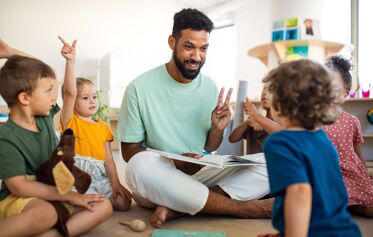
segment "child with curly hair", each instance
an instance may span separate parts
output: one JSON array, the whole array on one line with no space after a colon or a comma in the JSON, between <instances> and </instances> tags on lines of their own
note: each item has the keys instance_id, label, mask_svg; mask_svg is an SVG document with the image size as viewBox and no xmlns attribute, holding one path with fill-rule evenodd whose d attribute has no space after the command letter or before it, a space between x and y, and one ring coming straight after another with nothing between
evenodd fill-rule
<instances>
[{"instance_id":1,"label":"child with curly hair","mask_svg":"<svg viewBox=\"0 0 373 237\"><path fill-rule=\"evenodd\" d=\"M276 122L282 126L283 130L271 134L264 143L264 151L267 163L271 192L275 197L272 218L273 225L280 233L265 236L342 236L362 236L357 226L351 219L347 210L348 198L338 163L338 153L325 132L319 129L320 125L333 123L337 117L337 112L341 99L340 92L343 88L327 68L310 60L303 59L282 64L271 71L263 81L269 84L269 88L271 108L271 114Z\"/></svg>"},{"instance_id":2,"label":"child with curly hair","mask_svg":"<svg viewBox=\"0 0 373 237\"><path fill-rule=\"evenodd\" d=\"M373 218L373 184L370 178L361 149L360 144L364 142L361 133L361 126L357 117L353 115L341 110L335 123L323 127L331 140L337 149L339 156L339 163L344 181L348 192L349 202L348 210L355 214L361 215L366 217ZM351 88L352 80L350 72L352 69L352 65L350 61L338 55L327 58L326 66L336 73L336 75L343 84L344 88L344 97L346 98Z\"/></svg>"}]
</instances>

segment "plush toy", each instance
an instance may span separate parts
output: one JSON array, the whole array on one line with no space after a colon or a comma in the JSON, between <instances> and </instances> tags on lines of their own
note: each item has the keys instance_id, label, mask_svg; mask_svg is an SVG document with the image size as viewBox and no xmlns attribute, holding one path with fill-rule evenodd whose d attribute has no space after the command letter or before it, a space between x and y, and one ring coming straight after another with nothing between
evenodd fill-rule
<instances>
[{"instance_id":1,"label":"plush toy","mask_svg":"<svg viewBox=\"0 0 373 237\"><path fill-rule=\"evenodd\" d=\"M36 173L36 179L41 182L51 185L55 185L60 194L64 194L70 191L73 185L74 185L77 191L82 194L88 190L91 182L91 176L74 165L74 135L72 129L67 129L62 134L58 145L53 152L49 159L40 166ZM69 236L66 224L70 217L70 213L66 204L60 201L48 201L53 205L57 212L58 216L58 220L55 227L63 236Z\"/></svg>"}]
</instances>

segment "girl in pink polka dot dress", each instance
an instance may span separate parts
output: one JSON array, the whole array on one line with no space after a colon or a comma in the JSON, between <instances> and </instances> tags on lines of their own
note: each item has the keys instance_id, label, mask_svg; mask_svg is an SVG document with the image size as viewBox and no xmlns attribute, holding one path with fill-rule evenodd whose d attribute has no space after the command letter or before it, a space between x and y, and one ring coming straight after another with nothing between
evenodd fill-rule
<instances>
[{"instance_id":1,"label":"girl in pink polka dot dress","mask_svg":"<svg viewBox=\"0 0 373 237\"><path fill-rule=\"evenodd\" d=\"M361 133L361 128L359 120L355 116L341 110L341 113L337 120L334 124L323 127L326 132L338 151L339 155L339 162L344 181L348 192L349 200L349 205L348 209L353 213L367 217L373 218L373 183L370 178L368 172L363 155L361 151L360 144L364 142ZM340 56L333 56L327 60L326 66L336 72L338 77L343 81L345 90L346 98L351 88L352 80L350 72L352 66L348 60Z\"/></svg>"}]
</instances>

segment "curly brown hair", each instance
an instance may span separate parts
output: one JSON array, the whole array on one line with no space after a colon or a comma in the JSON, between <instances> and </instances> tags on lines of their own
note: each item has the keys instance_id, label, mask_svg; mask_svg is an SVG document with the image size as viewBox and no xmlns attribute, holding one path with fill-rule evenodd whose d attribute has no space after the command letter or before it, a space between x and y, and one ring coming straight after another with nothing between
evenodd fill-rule
<instances>
[{"instance_id":1,"label":"curly brown hair","mask_svg":"<svg viewBox=\"0 0 373 237\"><path fill-rule=\"evenodd\" d=\"M269 84L268 90L272 97L272 105L275 110L280 111L279 116L283 116L287 117L292 121L297 121L306 129L311 130L322 124L332 124L336 119L338 115L337 111L342 100L343 88L339 80L335 79L335 75L324 66L308 59L302 59L300 60L284 63L271 71L262 81Z\"/></svg>"}]
</instances>

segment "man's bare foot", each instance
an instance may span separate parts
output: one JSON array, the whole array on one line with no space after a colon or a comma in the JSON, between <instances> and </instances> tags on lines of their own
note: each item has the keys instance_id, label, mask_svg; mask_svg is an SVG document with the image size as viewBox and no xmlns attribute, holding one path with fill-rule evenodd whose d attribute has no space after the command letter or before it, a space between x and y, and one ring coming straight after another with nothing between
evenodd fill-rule
<instances>
[{"instance_id":1,"label":"man's bare foot","mask_svg":"<svg viewBox=\"0 0 373 237\"><path fill-rule=\"evenodd\" d=\"M178 218L182 216L185 216L186 214L178 212L175 211L163 206L158 206L151 217L150 222L151 225L156 228L160 228L160 227L164 222Z\"/></svg>"}]
</instances>

